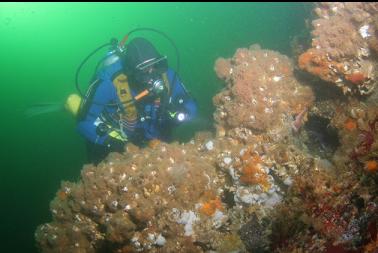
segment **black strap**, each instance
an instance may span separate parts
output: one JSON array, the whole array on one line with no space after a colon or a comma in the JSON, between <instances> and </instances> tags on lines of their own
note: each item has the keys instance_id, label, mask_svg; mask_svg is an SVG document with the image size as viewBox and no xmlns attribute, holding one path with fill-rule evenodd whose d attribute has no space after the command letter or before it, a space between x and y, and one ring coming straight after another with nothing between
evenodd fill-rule
<instances>
[{"instance_id":1,"label":"black strap","mask_svg":"<svg viewBox=\"0 0 378 253\"><path fill-rule=\"evenodd\" d=\"M93 101L93 98L99 85L100 85L101 81L100 79L95 79L89 87L85 96L82 100L78 113L77 118L78 121L80 121L84 119L88 113L89 109L91 105L90 101Z\"/></svg>"}]
</instances>

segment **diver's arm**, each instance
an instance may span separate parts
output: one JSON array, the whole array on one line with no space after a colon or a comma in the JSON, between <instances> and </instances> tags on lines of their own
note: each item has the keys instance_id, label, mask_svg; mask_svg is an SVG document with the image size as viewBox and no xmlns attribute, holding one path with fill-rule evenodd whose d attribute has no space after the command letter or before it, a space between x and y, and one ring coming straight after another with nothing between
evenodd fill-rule
<instances>
[{"instance_id":1,"label":"diver's arm","mask_svg":"<svg viewBox=\"0 0 378 253\"><path fill-rule=\"evenodd\" d=\"M87 139L94 143L103 145L108 136L105 132L101 132L101 128L100 124L103 124L99 118L106 104L112 100L112 91L111 87L109 83L107 83L111 81L102 81L95 91L94 96L88 96L93 98L91 101L88 101L89 105L89 109L87 110L86 115L83 116L82 120L78 122L78 129L79 133L83 135Z\"/></svg>"}]
</instances>

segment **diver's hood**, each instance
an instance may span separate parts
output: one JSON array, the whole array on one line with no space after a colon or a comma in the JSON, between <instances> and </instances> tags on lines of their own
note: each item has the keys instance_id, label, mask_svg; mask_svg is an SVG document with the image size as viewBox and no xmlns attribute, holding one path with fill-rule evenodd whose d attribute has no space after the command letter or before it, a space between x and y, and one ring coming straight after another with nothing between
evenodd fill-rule
<instances>
[{"instance_id":1,"label":"diver's hood","mask_svg":"<svg viewBox=\"0 0 378 253\"><path fill-rule=\"evenodd\" d=\"M133 39L132 41L128 43L126 51L124 58L124 65L126 73L131 74L135 73L138 69L137 68L143 67L143 64L147 64L159 59L163 58L158 52L154 46L147 40L143 38L138 37Z\"/></svg>"}]
</instances>

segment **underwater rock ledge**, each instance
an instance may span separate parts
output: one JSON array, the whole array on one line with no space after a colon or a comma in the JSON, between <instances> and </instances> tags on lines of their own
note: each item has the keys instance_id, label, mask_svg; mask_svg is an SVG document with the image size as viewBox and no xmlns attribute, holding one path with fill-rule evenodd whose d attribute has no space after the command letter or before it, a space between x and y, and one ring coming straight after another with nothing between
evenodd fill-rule
<instances>
[{"instance_id":1,"label":"underwater rock ledge","mask_svg":"<svg viewBox=\"0 0 378 253\"><path fill-rule=\"evenodd\" d=\"M34 235L41 252L113 252L117 253L134 252L354 252L376 252L378 245L377 228L378 222L378 108L375 101L357 96L340 101L336 99L322 100L317 97L312 88L317 83L300 81L294 73L295 63L286 56L274 51L262 49L256 44L248 48L238 48L232 58L219 58L215 63L215 71L226 86L212 99L217 109L214 113L216 133L200 132L188 143L158 143L154 146L141 149L131 144L126 145L124 153L112 153L97 166L85 165L81 172L81 179L77 182L63 182L55 197L50 204L53 220L38 227ZM320 152L330 152L323 156L313 152L308 143L309 139L317 138L316 131L308 125L311 117L320 117L326 119L338 139L338 144L332 150L325 148ZM320 3L316 12L324 16L335 7L343 13L349 8L373 10L375 5L356 5ZM373 89L367 96L376 97L377 90ZM319 137L319 146L326 142L322 142Z\"/></svg>"}]
</instances>

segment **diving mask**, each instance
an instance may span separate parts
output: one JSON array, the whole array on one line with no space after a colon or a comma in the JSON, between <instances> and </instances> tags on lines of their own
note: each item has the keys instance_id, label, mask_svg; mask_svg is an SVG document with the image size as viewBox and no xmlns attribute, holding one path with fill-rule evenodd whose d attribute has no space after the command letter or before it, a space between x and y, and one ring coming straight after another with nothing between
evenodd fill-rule
<instances>
[{"instance_id":1,"label":"diving mask","mask_svg":"<svg viewBox=\"0 0 378 253\"><path fill-rule=\"evenodd\" d=\"M157 95L161 94L165 89L165 84L162 78L162 74L167 71L167 63L166 56L161 57L147 60L141 63L136 66L135 77L136 82L146 87L151 94Z\"/></svg>"},{"instance_id":2,"label":"diving mask","mask_svg":"<svg viewBox=\"0 0 378 253\"><path fill-rule=\"evenodd\" d=\"M137 65L135 67L136 70L142 72L148 72L151 68L158 72L162 73L166 71L168 67L167 60L167 56L160 56L162 57L153 58L146 60L141 63L140 63Z\"/></svg>"}]
</instances>

